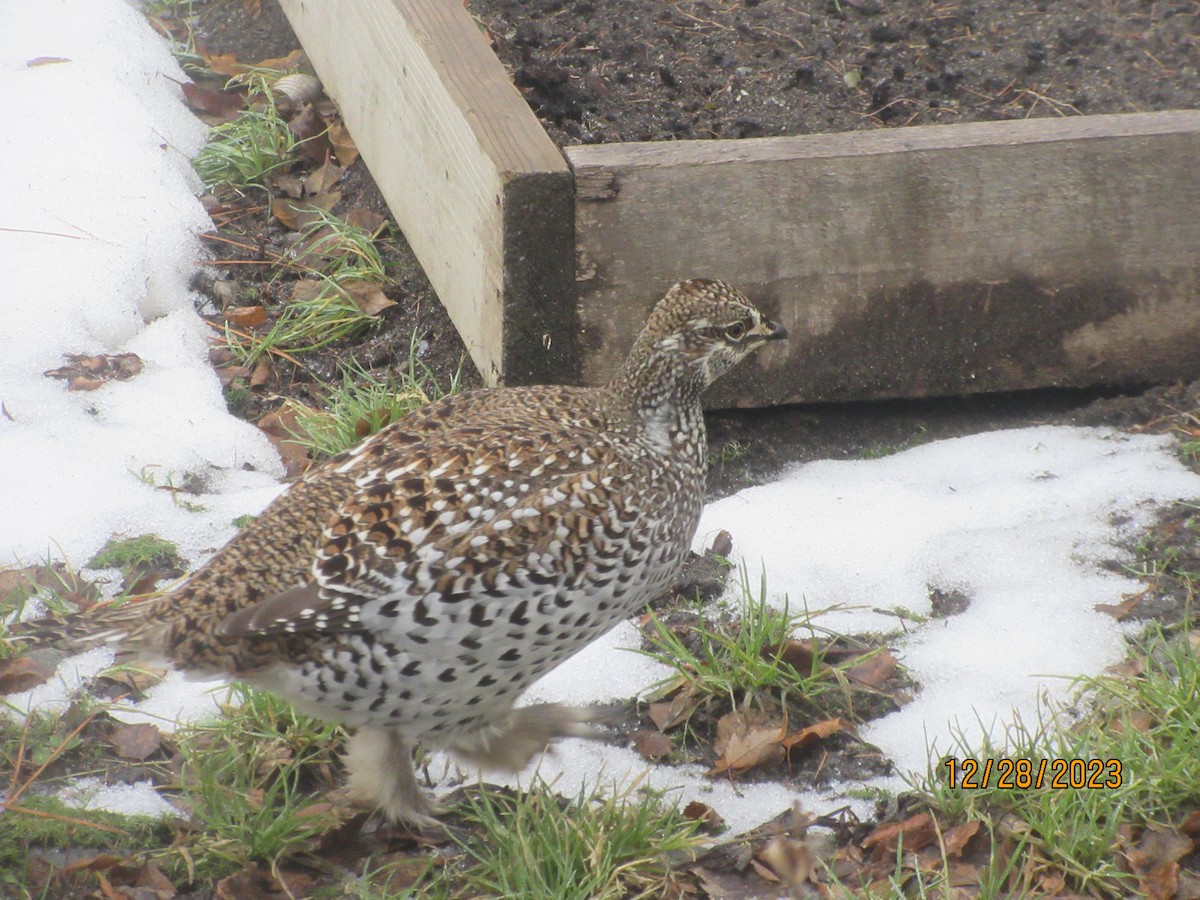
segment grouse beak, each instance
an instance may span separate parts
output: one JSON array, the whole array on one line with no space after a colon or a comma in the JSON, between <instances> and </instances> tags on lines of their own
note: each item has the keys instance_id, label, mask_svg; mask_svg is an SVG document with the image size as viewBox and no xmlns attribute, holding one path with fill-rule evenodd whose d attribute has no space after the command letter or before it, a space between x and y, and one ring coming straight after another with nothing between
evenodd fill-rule
<instances>
[{"instance_id":1,"label":"grouse beak","mask_svg":"<svg viewBox=\"0 0 1200 900\"><path fill-rule=\"evenodd\" d=\"M764 320L762 324L763 331L762 336L764 340L783 340L788 338L789 334L785 326L778 322L771 320Z\"/></svg>"}]
</instances>

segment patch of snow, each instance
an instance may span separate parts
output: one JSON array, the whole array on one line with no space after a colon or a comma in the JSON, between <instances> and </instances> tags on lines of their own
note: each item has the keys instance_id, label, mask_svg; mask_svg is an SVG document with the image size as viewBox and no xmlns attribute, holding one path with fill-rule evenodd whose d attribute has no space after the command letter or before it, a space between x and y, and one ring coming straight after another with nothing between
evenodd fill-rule
<instances>
[{"instance_id":1,"label":"patch of snow","mask_svg":"<svg viewBox=\"0 0 1200 900\"><path fill-rule=\"evenodd\" d=\"M642 646L642 634L632 622L623 622L535 682L522 697L520 705L545 702L554 702L572 705L600 704L628 700L638 696L648 688L674 674L674 669L634 651Z\"/></svg>"},{"instance_id":2,"label":"patch of snow","mask_svg":"<svg viewBox=\"0 0 1200 900\"><path fill-rule=\"evenodd\" d=\"M66 711L83 686L113 665L114 655L112 649L105 647L98 647L62 661L51 678L30 690L6 695L0 705L0 714L26 716L34 710L51 715L57 715Z\"/></svg>"},{"instance_id":3,"label":"patch of snow","mask_svg":"<svg viewBox=\"0 0 1200 900\"><path fill-rule=\"evenodd\" d=\"M0 133L0 167L7 175L0 215L0 261L5 277L0 317L0 461L0 492L7 515L0 516L0 565L28 565L54 559L80 568L112 537L152 533L177 543L187 563L195 567L235 533L234 517L258 512L279 493L283 468L271 444L257 428L230 415L207 359L209 328L194 311L202 299L188 287L204 253L198 235L213 227L197 197L201 184L188 162L203 143L207 128L185 108L179 86L186 78L140 11L123 0L4 0L0 5L0 93L13 126ZM80 685L114 664L112 650L99 648L63 662L47 684L6 698L6 710L64 712ZM186 684L172 675L121 716L172 730L172 721L211 716L217 705L206 683ZM63 365L65 354L114 354L137 353L145 368L133 378L78 393L42 373ZM136 788L95 792L92 802L106 807L139 795ZM154 795L133 802L158 816L165 804ZM172 492L188 478L204 485L198 495Z\"/></svg>"},{"instance_id":4,"label":"patch of snow","mask_svg":"<svg viewBox=\"0 0 1200 900\"><path fill-rule=\"evenodd\" d=\"M69 785L59 791L56 796L65 804L73 808L101 810L129 816L141 816L153 818L174 817L183 817L183 813L162 797L150 782L109 785L90 775L75 780Z\"/></svg>"},{"instance_id":5,"label":"patch of snow","mask_svg":"<svg viewBox=\"0 0 1200 900\"><path fill-rule=\"evenodd\" d=\"M205 128L183 105L178 84L185 77L140 13L121 0L9 0L0 6L0 92L17 127L0 132L0 162L10 177L0 211L0 258L4 261L6 301L0 315L5 351L0 357L0 458L21 463L0 468L0 495L15 514L0 519L0 554L5 564L39 562L48 557L82 565L113 535L154 533L177 542L193 564L235 531L227 519L184 509L164 487L191 474L215 482L225 470L249 467L257 475L237 513L259 511L283 471L271 444L256 428L227 414L218 381L207 363L207 327L197 315L189 282L203 253L197 234L212 227L196 196L197 182L187 160L202 144ZM141 375L91 391L67 392L65 383L42 374L63 364L65 354L137 353L146 365ZM63 60L29 66L38 57ZM207 498L182 497L204 507Z\"/></svg>"},{"instance_id":6,"label":"patch of snow","mask_svg":"<svg viewBox=\"0 0 1200 900\"><path fill-rule=\"evenodd\" d=\"M215 719L230 702L228 685L226 681L218 679L190 679L185 674L173 671L167 674L160 683L150 688L142 700L135 702L126 701L112 705L109 710L110 717L127 724L154 724L161 733L173 733L184 725Z\"/></svg>"},{"instance_id":7,"label":"patch of snow","mask_svg":"<svg viewBox=\"0 0 1200 900\"><path fill-rule=\"evenodd\" d=\"M1117 603L1138 584L1100 568L1100 562L1120 555L1120 541L1150 522L1153 508L1200 496L1200 478L1174 459L1169 438L1092 429L1047 426L996 432L936 442L882 459L867 461L821 461L802 466L774 483L751 488L706 508L695 544L699 549L721 528L733 534L735 558L748 567L753 585L761 567L775 602L820 613L817 623L846 633L899 632L903 622L891 611L903 608L928 617L931 589L961 591L972 600L966 611L948 618L905 623L894 645L922 689L911 704L864 728L863 738L880 746L902 772L925 773L929 756L954 750L957 730L977 745L985 732L998 741L1015 716L1034 723L1041 699L1068 700L1073 676L1097 674L1124 656L1123 627L1094 605Z\"/></svg>"}]
</instances>

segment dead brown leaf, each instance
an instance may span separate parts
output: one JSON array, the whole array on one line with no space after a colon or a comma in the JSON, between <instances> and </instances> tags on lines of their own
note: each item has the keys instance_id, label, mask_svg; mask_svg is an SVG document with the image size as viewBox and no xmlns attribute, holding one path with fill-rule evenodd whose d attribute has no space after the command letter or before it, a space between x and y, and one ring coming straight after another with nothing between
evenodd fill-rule
<instances>
[{"instance_id":1,"label":"dead brown leaf","mask_svg":"<svg viewBox=\"0 0 1200 900\"><path fill-rule=\"evenodd\" d=\"M797 747L802 748L827 738L843 730L848 726L841 718L831 718L810 725L786 737L781 743L784 749L789 751Z\"/></svg>"},{"instance_id":2,"label":"dead brown leaf","mask_svg":"<svg viewBox=\"0 0 1200 900\"><path fill-rule=\"evenodd\" d=\"M272 201L271 206L272 215L291 231L298 231L321 219L320 212L328 212L341 200L340 191L332 191L300 199L284 198L277 198Z\"/></svg>"},{"instance_id":3,"label":"dead brown leaf","mask_svg":"<svg viewBox=\"0 0 1200 900\"><path fill-rule=\"evenodd\" d=\"M321 165L308 174L304 180L304 190L306 195L319 195L333 190L344 173L345 169L329 161L323 161Z\"/></svg>"},{"instance_id":4,"label":"dead brown leaf","mask_svg":"<svg viewBox=\"0 0 1200 900\"><path fill-rule=\"evenodd\" d=\"M678 692L671 700L651 704L648 711L648 716L661 731L667 731L687 721L703 701L698 693L689 689Z\"/></svg>"},{"instance_id":5,"label":"dead brown leaf","mask_svg":"<svg viewBox=\"0 0 1200 900\"><path fill-rule=\"evenodd\" d=\"M727 772L734 773L779 760L783 754L781 743L786 735L786 722L770 720L763 716L735 710L721 717L717 724L717 737L714 743L714 749L719 755L712 769L705 774L710 776Z\"/></svg>"},{"instance_id":6,"label":"dead brown leaf","mask_svg":"<svg viewBox=\"0 0 1200 900\"><path fill-rule=\"evenodd\" d=\"M726 530L721 530L715 537L710 547L710 552L719 556L728 557L732 554L733 548L733 542L731 534Z\"/></svg>"},{"instance_id":7,"label":"dead brown leaf","mask_svg":"<svg viewBox=\"0 0 1200 900\"><path fill-rule=\"evenodd\" d=\"M347 128L340 122L334 122L329 126L327 135L335 156L339 164L347 168L356 161L359 154L356 146Z\"/></svg>"},{"instance_id":8,"label":"dead brown leaf","mask_svg":"<svg viewBox=\"0 0 1200 900\"><path fill-rule=\"evenodd\" d=\"M285 57L264 59L251 64L241 63L235 53L219 54L209 54L202 49L200 52L206 68L216 74L228 77L246 74L256 69L266 69L285 71L299 67L303 60L302 50L294 50Z\"/></svg>"},{"instance_id":9,"label":"dead brown leaf","mask_svg":"<svg viewBox=\"0 0 1200 900\"><path fill-rule=\"evenodd\" d=\"M348 213L345 218L348 223L374 234L380 230L387 221L386 217L374 211L364 208L356 208Z\"/></svg>"},{"instance_id":10,"label":"dead brown leaf","mask_svg":"<svg viewBox=\"0 0 1200 900\"><path fill-rule=\"evenodd\" d=\"M1140 895L1151 900L1176 900L1179 889L1179 881L1180 867L1177 862L1169 862L1146 873L1139 878Z\"/></svg>"},{"instance_id":11,"label":"dead brown leaf","mask_svg":"<svg viewBox=\"0 0 1200 900\"><path fill-rule=\"evenodd\" d=\"M1133 708L1121 710L1119 715L1108 724L1110 728L1115 734L1136 733L1144 733L1150 731L1155 725L1157 721L1154 715L1146 709Z\"/></svg>"},{"instance_id":12,"label":"dead brown leaf","mask_svg":"<svg viewBox=\"0 0 1200 900\"><path fill-rule=\"evenodd\" d=\"M328 135L328 126L325 120L313 105L306 105L300 113L288 122L288 126L296 138L297 144L296 149L304 159L314 164L322 164L333 151Z\"/></svg>"},{"instance_id":13,"label":"dead brown leaf","mask_svg":"<svg viewBox=\"0 0 1200 900\"><path fill-rule=\"evenodd\" d=\"M1147 595L1147 591L1142 591L1127 597L1123 602L1116 604L1094 604L1093 608L1098 612L1108 614L1117 621L1124 621L1133 613Z\"/></svg>"},{"instance_id":14,"label":"dead brown leaf","mask_svg":"<svg viewBox=\"0 0 1200 900\"><path fill-rule=\"evenodd\" d=\"M115 749L119 758L137 761L145 760L159 749L163 737L154 725L146 723L119 726L109 735L108 739Z\"/></svg>"},{"instance_id":15,"label":"dead brown leaf","mask_svg":"<svg viewBox=\"0 0 1200 900\"><path fill-rule=\"evenodd\" d=\"M277 194L282 194L289 198L298 199L304 196L304 181L301 177L290 174L284 174L272 177L272 183L274 186Z\"/></svg>"},{"instance_id":16,"label":"dead brown leaf","mask_svg":"<svg viewBox=\"0 0 1200 900\"><path fill-rule=\"evenodd\" d=\"M929 813L920 813L901 822L884 824L875 829L860 845L865 849L874 849L876 858L894 857L896 849L902 839L905 852L918 851L931 844L937 838L933 820Z\"/></svg>"},{"instance_id":17,"label":"dead brown leaf","mask_svg":"<svg viewBox=\"0 0 1200 900\"><path fill-rule=\"evenodd\" d=\"M898 666L898 660L893 652L885 649L863 661L845 670L846 676L850 679L866 686L878 689L894 674Z\"/></svg>"},{"instance_id":18,"label":"dead brown leaf","mask_svg":"<svg viewBox=\"0 0 1200 900\"><path fill-rule=\"evenodd\" d=\"M1195 850L1195 841L1188 835L1178 830L1164 826L1150 825L1143 831L1137 846L1125 854L1134 873L1142 876L1176 862Z\"/></svg>"},{"instance_id":19,"label":"dead brown leaf","mask_svg":"<svg viewBox=\"0 0 1200 900\"><path fill-rule=\"evenodd\" d=\"M777 658L782 662L790 666L802 675L808 675L813 672L816 658L816 649L813 641L790 640L782 644L767 644L762 647L760 654L765 660L772 660Z\"/></svg>"},{"instance_id":20,"label":"dead brown leaf","mask_svg":"<svg viewBox=\"0 0 1200 900\"><path fill-rule=\"evenodd\" d=\"M1105 668L1104 672L1118 677L1127 678L1132 678L1140 676L1145 673L1145 660L1141 657L1129 657L1125 661Z\"/></svg>"},{"instance_id":21,"label":"dead brown leaf","mask_svg":"<svg viewBox=\"0 0 1200 900\"><path fill-rule=\"evenodd\" d=\"M683 816L689 820L702 822L705 829L712 831L719 830L724 824L724 820L716 810L701 801L692 800L682 810Z\"/></svg>"},{"instance_id":22,"label":"dead brown leaf","mask_svg":"<svg viewBox=\"0 0 1200 900\"><path fill-rule=\"evenodd\" d=\"M264 900L281 897L282 891L278 880L268 871L252 863L242 870L219 881L216 886L214 896L215 900Z\"/></svg>"},{"instance_id":23,"label":"dead brown leaf","mask_svg":"<svg viewBox=\"0 0 1200 900\"><path fill-rule=\"evenodd\" d=\"M266 320L265 308L259 304L255 306L229 307L222 311L223 318L238 327L247 328L263 324Z\"/></svg>"},{"instance_id":24,"label":"dead brown leaf","mask_svg":"<svg viewBox=\"0 0 1200 900\"><path fill-rule=\"evenodd\" d=\"M215 371L220 382L223 387L227 387L238 378L248 378L251 374L251 370L245 366L235 365L229 365L216 368Z\"/></svg>"},{"instance_id":25,"label":"dead brown leaf","mask_svg":"<svg viewBox=\"0 0 1200 900\"><path fill-rule=\"evenodd\" d=\"M246 106L246 99L243 94L233 91L218 90L202 85L188 82L180 85L186 102L192 111L210 117L208 124L214 124L235 119Z\"/></svg>"},{"instance_id":26,"label":"dead brown leaf","mask_svg":"<svg viewBox=\"0 0 1200 900\"><path fill-rule=\"evenodd\" d=\"M296 443L297 437L302 431L298 422L298 413L293 406L285 406L279 410L269 413L258 421L257 425L273 443L283 462L288 475L293 476L298 475L305 471L311 463L307 449Z\"/></svg>"},{"instance_id":27,"label":"dead brown leaf","mask_svg":"<svg viewBox=\"0 0 1200 900\"><path fill-rule=\"evenodd\" d=\"M66 354L67 365L43 372L45 376L68 381L68 390L72 391L97 389L111 380L123 381L131 379L142 371L144 362L134 353L88 355L84 354Z\"/></svg>"},{"instance_id":28,"label":"dead brown leaf","mask_svg":"<svg viewBox=\"0 0 1200 900\"><path fill-rule=\"evenodd\" d=\"M1179 826L1180 831L1192 837L1200 836L1200 810L1193 810L1183 821Z\"/></svg>"},{"instance_id":29,"label":"dead brown leaf","mask_svg":"<svg viewBox=\"0 0 1200 900\"><path fill-rule=\"evenodd\" d=\"M139 694L160 683L167 673L166 669L121 667L107 672L102 676L103 680L124 686Z\"/></svg>"},{"instance_id":30,"label":"dead brown leaf","mask_svg":"<svg viewBox=\"0 0 1200 900\"><path fill-rule=\"evenodd\" d=\"M357 437L364 438L376 431L387 426L391 421L391 411L385 408L378 408L369 415L363 416L356 420L354 430Z\"/></svg>"},{"instance_id":31,"label":"dead brown leaf","mask_svg":"<svg viewBox=\"0 0 1200 900\"><path fill-rule=\"evenodd\" d=\"M749 865L763 880L773 884L781 882L779 876L767 866L755 859L751 858Z\"/></svg>"},{"instance_id":32,"label":"dead brown leaf","mask_svg":"<svg viewBox=\"0 0 1200 900\"><path fill-rule=\"evenodd\" d=\"M4 695L29 690L47 681L55 673L53 668L27 655L0 661L0 695Z\"/></svg>"},{"instance_id":33,"label":"dead brown leaf","mask_svg":"<svg viewBox=\"0 0 1200 900\"><path fill-rule=\"evenodd\" d=\"M112 868L120 864L123 858L104 852L100 853L74 861L64 867L64 871L71 872L93 871L97 872Z\"/></svg>"},{"instance_id":34,"label":"dead brown leaf","mask_svg":"<svg viewBox=\"0 0 1200 900\"><path fill-rule=\"evenodd\" d=\"M661 732L642 728L631 735L630 741L634 749L642 756L649 759L659 759L670 755L674 748L671 739Z\"/></svg>"},{"instance_id":35,"label":"dead brown leaf","mask_svg":"<svg viewBox=\"0 0 1200 900\"><path fill-rule=\"evenodd\" d=\"M258 362L255 367L249 378L249 385L252 389L263 386L269 379L271 372L269 357L264 355Z\"/></svg>"},{"instance_id":36,"label":"dead brown leaf","mask_svg":"<svg viewBox=\"0 0 1200 900\"><path fill-rule=\"evenodd\" d=\"M344 282L341 287L359 307L364 314L371 316L377 316L386 308L397 305L396 302L387 298L380 285L371 282L361 281Z\"/></svg>"},{"instance_id":37,"label":"dead brown leaf","mask_svg":"<svg viewBox=\"0 0 1200 900\"><path fill-rule=\"evenodd\" d=\"M946 855L955 857L961 854L964 847L975 835L981 826L981 822L977 820L968 820L946 830L942 836L942 846Z\"/></svg>"},{"instance_id":38,"label":"dead brown leaf","mask_svg":"<svg viewBox=\"0 0 1200 900\"><path fill-rule=\"evenodd\" d=\"M20 568L0 569L0 600L14 603L37 592L40 587L49 587L59 596L73 603L82 611L94 606L100 595L95 585L61 563L53 563L49 565L37 565Z\"/></svg>"},{"instance_id":39,"label":"dead brown leaf","mask_svg":"<svg viewBox=\"0 0 1200 900\"><path fill-rule=\"evenodd\" d=\"M261 14L261 0L242 0L243 9L251 19L257 19Z\"/></svg>"}]
</instances>

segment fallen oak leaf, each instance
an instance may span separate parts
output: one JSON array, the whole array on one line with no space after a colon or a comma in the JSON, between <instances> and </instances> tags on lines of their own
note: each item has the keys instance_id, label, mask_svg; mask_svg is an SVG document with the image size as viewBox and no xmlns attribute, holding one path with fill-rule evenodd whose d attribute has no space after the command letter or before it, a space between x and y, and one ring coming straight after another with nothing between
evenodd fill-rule
<instances>
[{"instance_id":1,"label":"fallen oak leaf","mask_svg":"<svg viewBox=\"0 0 1200 900\"><path fill-rule=\"evenodd\" d=\"M785 738L781 743L784 749L789 751L797 747L804 747L816 742L827 738L847 728L846 723L840 718L830 718L810 725Z\"/></svg>"},{"instance_id":2,"label":"fallen oak leaf","mask_svg":"<svg viewBox=\"0 0 1200 900\"><path fill-rule=\"evenodd\" d=\"M733 547L733 542L732 535L726 530L720 530L714 538L709 550L712 554L727 558L732 555Z\"/></svg>"},{"instance_id":3,"label":"fallen oak leaf","mask_svg":"<svg viewBox=\"0 0 1200 900\"><path fill-rule=\"evenodd\" d=\"M96 390L103 386L107 383L105 379L89 375L79 374L72 377L69 381L67 387L67 391L89 391Z\"/></svg>"},{"instance_id":4,"label":"fallen oak leaf","mask_svg":"<svg viewBox=\"0 0 1200 900\"><path fill-rule=\"evenodd\" d=\"M653 703L649 706L648 715L652 722L662 731L666 731L687 721L701 704L702 698L697 691L689 688L676 694L671 700Z\"/></svg>"},{"instance_id":5,"label":"fallen oak leaf","mask_svg":"<svg viewBox=\"0 0 1200 900\"><path fill-rule=\"evenodd\" d=\"M68 380L68 390L94 390L111 380L129 380L141 372L144 366L142 360L134 353L104 354L89 355L83 354L65 354L69 364L55 369L47 370L43 373L46 377Z\"/></svg>"},{"instance_id":6,"label":"fallen oak leaf","mask_svg":"<svg viewBox=\"0 0 1200 900\"><path fill-rule=\"evenodd\" d=\"M291 231L298 231L321 219L321 213L330 211L341 199L341 192L334 190L299 199L285 198L277 198L271 202L271 214ZM316 242L310 238L310 245ZM326 228L321 230L328 233Z\"/></svg>"},{"instance_id":7,"label":"fallen oak leaf","mask_svg":"<svg viewBox=\"0 0 1200 900\"><path fill-rule=\"evenodd\" d=\"M240 93L228 91L218 91L196 83L186 82L180 86L188 107L194 112L208 115L222 121L232 121L246 106L246 97Z\"/></svg>"},{"instance_id":8,"label":"fallen oak leaf","mask_svg":"<svg viewBox=\"0 0 1200 900\"><path fill-rule=\"evenodd\" d=\"M670 755L674 748L671 739L661 732L647 729L643 729L635 732L631 735L630 742L634 749L642 756L648 759L659 759Z\"/></svg>"},{"instance_id":9,"label":"fallen oak leaf","mask_svg":"<svg viewBox=\"0 0 1200 900\"><path fill-rule=\"evenodd\" d=\"M223 388L227 387L239 378L244 378L248 379L251 374L251 370L245 366L237 365L227 365L215 368L215 372Z\"/></svg>"},{"instance_id":10,"label":"fallen oak leaf","mask_svg":"<svg viewBox=\"0 0 1200 900\"><path fill-rule=\"evenodd\" d=\"M340 122L335 122L328 126L327 135L335 157L340 165L347 168L356 161L359 155L357 147L345 125Z\"/></svg>"},{"instance_id":11,"label":"fallen oak leaf","mask_svg":"<svg viewBox=\"0 0 1200 900\"><path fill-rule=\"evenodd\" d=\"M332 150L328 137L328 125L313 105L307 105L298 115L289 120L288 127L295 137L297 150L303 158L314 164L322 164Z\"/></svg>"},{"instance_id":12,"label":"fallen oak leaf","mask_svg":"<svg viewBox=\"0 0 1200 900\"><path fill-rule=\"evenodd\" d=\"M249 378L249 384L250 388L257 388L262 386L269 380L271 372L270 362L268 357L264 355L258 362Z\"/></svg>"},{"instance_id":13,"label":"fallen oak leaf","mask_svg":"<svg viewBox=\"0 0 1200 900\"><path fill-rule=\"evenodd\" d=\"M108 740L116 750L116 755L123 760L143 761L158 750L162 742L162 735L154 725L146 723L119 726L109 735Z\"/></svg>"},{"instance_id":14,"label":"fallen oak leaf","mask_svg":"<svg viewBox=\"0 0 1200 900\"><path fill-rule=\"evenodd\" d=\"M348 224L361 228L373 234L377 234L388 221L386 217L372 210L364 208L356 208L348 213L345 218Z\"/></svg>"},{"instance_id":15,"label":"fallen oak leaf","mask_svg":"<svg viewBox=\"0 0 1200 900\"><path fill-rule=\"evenodd\" d=\"M920 813L900 822L888 823L880 826L860 843L864 849L875 849L877 858L890 858L894 856L896 848L902 839L905 852L919 851L934 841L936 834L932 817L929 813Z\"/></svg>"},{"instance_id":16,"label":"fallen oak leaf","mask_svg":"<svg viewBox=\"0 0 1200 900\"><path fill-rule=\"evenodd\" d=\"M373 282L361 281L352 281L341 284L342 288L364 314L376 317L385 309L397 305L396 301L388 299L384 293L381 286Z\"/></svg>"},{"instance_id":17,"label":"fallen oak leaf","mask_svg":"<svg viewBox=\"0 0 1200 900\"><path fill-rule=\"evenodd\" d=\"M302 432L299 422L297 409L290 405L268 414L260 419L257 424L276 448L285 466L286 473L292 476L299 475L308 468L311 463L308 449L297 443L298 437Z\"/></svg>"},{"instance_id":18,"label":"fallen oak leaf","mask_svg":"<svg viewBox=\"0 0 1200 900\"><path fill-rule=\"evenodd\" d=\"M304 190L306 195L320 195L333 190L338 181L342 178L345 169L327 160L307 175L304 180Z\"/></svg>"},{"instance_id":19,"label":"fallen oak leaf","mask_svg":"<svg viewBox=\"0 0 1200 900\"><path fill-rule=\"evenodd\" d=\"M200 54L206 68L216 74L231 77L244 75L257 70L287 71L299 67L303 60L302 50L295 50L282 58L269 58L250 64L240 62L235 53L217 54L210 54L201 48Z\"/></svg>"},{"instance_id":20,"label":"fallen oak leaf","mask_svg":"<svg viewBox=\"0 0 1200 900\"><path fill-rule=\"evenodd\" d=\"M26 655L0 661L0 696L29 690L48 681L54 674L55 668L44 664Z\"/></svg>"},{"instance_id":21,"label":"fallen oak leaf","mask_svg":"<svg viewBox=\"0 0 1200 900\"><path fill-rule=\"evenodd\" d=\"M683 816L688 820L702 823L702 827L710 831L718 831L724 824L724 820L716 810L707 804L697 800L692 800L681 811Z\"/></svg>"},{"instance_id":22,"label":"fallen oak leaf","mask_svg":"<svg viewBox=\"0 0 1200 900\"><path fill-rule=\"evenodd\" d=\"M792 639L780 644L764 644L759 654L767 661L777 660L790 666L802 675L808 675L814 673L817 663L818 655L815 642L810 640L806 641Z\"/></svg>"},{"instance_id":23,"label":"fallen oak leaf","mask_svg":"<svg viewBox=\"0 0 1200 900\"><path fill-rule=\"evenodd\" d=\"M1107 614L1117 621L1122 622L1129 618L1149 592L1149 588L1127 597L1121 604L1094 604L1093 609L1098 612Z\"/></svg>"},{"instance_id":24,"label":"fallen oak leaf","mask_svg":"<svg viewBox=\"0 0 1200 900\"><path fill-rule=\"evenodd\" d=\"M980 820L971 819L949 828L942 834L941 841L942 849L947 856L959 856L966 845L975 835L979 830L982 824Z\"/></svg>"},{"instance_id":25,"label":"fallen oak leaf","mask_svg":"<svg viewBox=\"0 0 1200 900\"><path fill-rule=\"evenodd\" d=\"M223 317L228 321L240 327L252 327L263 324L266 320L266 312L264 307L260 305L255 306L229 307L222 311Z\"/></svg>"},{"instance_id":26,"label":"fallen oak leaf","mask_svg":"<svg viewBox=\"0 0 1200 900\"><path fill-rule=\"evenodd\" d=\"M167 669L145 668L136 668L125 666L116 669L112 669L98 677L102 680L128 688L137 694L142 694L150 688L160 683L167 674Z\"/></svg>"},{"instance_id":27,"label":"fallen oak leaf","mask_svg":"<svg viewBox=\"0 0 1200 900\"><path fill-rule=\"evenodd\" d=\"M845 675L850 679L866 686L878 689L894 674L898 666L898 659L892 651L885 649L869 657L862 662L850 667L845 670Z\"/></svg>"},{"instance_id":28,"label":"fallen oak leaf","mask_svg":"<svg viewBox=\"0 0 1200 900\"><path fill-rule=\"evenodd\" d=\"M732 727L725 730L728 735L720 755L707 775L711 776L728 772L733 773L756 767L779 759L783 754L782 741L786 735L786 722L759 724L751 724L740 713L732 712L718 721L718 736L722 734L721 723L733 716L738 717Z\"/></svg>"},{"instance_id":29,"label":"fallen oak leaf","mask_svg":"<svg viewBox=\"0 0 1200 900\"><path fill-rule=\"evenodd\" d=\"M277 192L282 194L291 199L300 199L304 194L304 182L300 177L290 174L284 174L271 177L271 181Z\"/></svg>"}]
</instances>

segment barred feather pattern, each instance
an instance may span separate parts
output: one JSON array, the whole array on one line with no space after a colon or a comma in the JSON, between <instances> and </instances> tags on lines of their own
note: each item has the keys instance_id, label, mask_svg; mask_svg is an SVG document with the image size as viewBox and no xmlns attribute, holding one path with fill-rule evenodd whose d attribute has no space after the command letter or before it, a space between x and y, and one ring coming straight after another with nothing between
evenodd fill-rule
<instances>
[{"instance_id":1,"label":"barred feather pattern","mask_svg":"<svg viewBox=\"0 0 1200 900\"><path fill-rule=\"evenodd\" d=\"M707 452L700 395L713 380L766 342L787 336L740 292L718 281L692 280L677 285L659 302L616 378L604 388L550 386L490 389L449 397L425 406L306 474L170 595L151 603L96 613L85 622L92 631L144 655L161 656L183 670L231 675L277 692L316 715L363 729L350 755L352 793L398 820L426 827L431 808L416 786L407 752L417 740L518 767L537 748L558 735L587 733L591 714L560 707L513 709L527 685L664 591L681 568L701 511Z\"/></svg>"}]
</instances>

